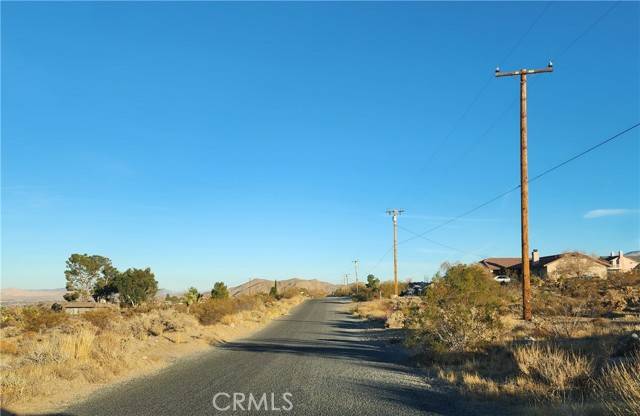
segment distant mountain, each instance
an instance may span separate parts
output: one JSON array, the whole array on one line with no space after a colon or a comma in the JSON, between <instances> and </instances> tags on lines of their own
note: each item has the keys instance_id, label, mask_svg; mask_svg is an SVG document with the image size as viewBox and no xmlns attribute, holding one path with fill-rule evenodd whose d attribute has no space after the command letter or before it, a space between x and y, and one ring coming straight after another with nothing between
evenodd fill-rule
<instances>
[{"instance_id":1,"label":"distant mountain","mask_svg":"<svg viewBox=\"0 0 640 416\"><path fill-rule=\"evenodd\" d=\"M66 292L66 290L62 288L54 289L38 289L34 290L14 288L0 288L0 302L2 305L19 304L26 304L42 302L56 302L63 301L62 297Z\"/></svg>"},{"instance_id":2,"label":"distant mountain","mask_svg":"<svg viewBox=\"0 0 640 416\"><path fill-rule=\"evenodd\" d=\"M305 289L312 293L317 293L328 294L334 291L337 286L333 284L313 279L309 280L296 278L277 281L278 290L283 291L290 288ZM230 288L230 292L232 296L247 295L251 295L259 293L268 293L274 284L274 280L258 279L253 279L243 284Z\"/></svg>"},{"instance_id":3,"label":"distant mountain","mask_svg":"<svg viewBox=\"0 0 640 416\"><path fill-rule=\"evenodd\" d=\"M624 254L626 258L627 257L637 261L640 261L640 250L635 250L637 251L631 251Z\"/></svg>"}]
</instances>

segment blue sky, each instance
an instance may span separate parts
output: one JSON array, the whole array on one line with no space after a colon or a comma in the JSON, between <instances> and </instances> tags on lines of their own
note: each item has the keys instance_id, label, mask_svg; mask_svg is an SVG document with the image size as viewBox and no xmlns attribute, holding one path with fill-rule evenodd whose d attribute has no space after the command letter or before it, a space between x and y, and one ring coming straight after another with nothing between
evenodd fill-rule
<instances>
[{"instance_id":1,"label":"blue sky","mask_svg":"<svg viewBox=\"0 0 640 416\"><path fill-rule=\"evenodd\" d=\"M119 268L151 266L163 288L178 290L193 285L205 290L220 279L233 286L251 277L279 278L304 277L339 282L344 272L353 274L352 259L360 258L362 276L370 271L384 278L392 277L392 256L384 254L392 243L392 226L386 208L405 208L399 225L420 233L516 185L519 180L518 79L492 79L494 68L542 67L553 58L556 72L529 77L529 159L531 176L640 121L639 4L622 2L600 19L612 3L235 3L2 3L2 287L62 288L65 259L74 251L109 256ZM531 245L545 255L569 249L601 254L640 249L640 128L531 184ZM519 252L519 196L516 192L426 236L455 250L418 239L399 246L400 277L418 280L433 274L443 260L477 261L480 256L517 256ZM411 236L404 228L399 230L401 241Z\"/></svg>"}]
</instances>

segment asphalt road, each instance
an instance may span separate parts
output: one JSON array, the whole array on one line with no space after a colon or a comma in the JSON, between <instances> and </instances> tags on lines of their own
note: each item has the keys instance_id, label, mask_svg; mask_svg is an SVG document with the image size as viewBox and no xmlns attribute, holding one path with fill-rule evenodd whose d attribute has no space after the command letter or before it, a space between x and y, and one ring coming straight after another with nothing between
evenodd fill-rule
<instances>
[{"instance_id":1,"label":"asphalt road","mask_svg":"<svg viewBox=\"0 0 640 416\"><path fill-rule=\"evenodd\" d=\"M366 415L485 414L482 410L464 404L449 393L439 392L427 384L427 379L411 366L405 365L407 357L377 336L384 331L371 329L367 323L353 318L348 312L348 302L337 297L306 301L289 314L275 321L253 336L238 342L224 344L194 358L182 360L155 375L105 389L84 402L67 409L65 415L132 415L141 416L184 415L281 414L304 415ZM233 412L234 392L237 406ZM251 402L251 411L246 410Z\"/></svg>"}]
</instances>

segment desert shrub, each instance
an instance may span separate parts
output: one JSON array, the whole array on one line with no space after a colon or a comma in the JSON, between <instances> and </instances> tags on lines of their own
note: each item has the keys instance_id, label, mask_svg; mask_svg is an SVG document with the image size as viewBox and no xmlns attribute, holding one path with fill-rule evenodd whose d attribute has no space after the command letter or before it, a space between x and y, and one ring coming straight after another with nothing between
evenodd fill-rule
<instances>
[{"instance_id":1,"label":"desert shrub","mask_svg":"<svg viewBox=\"0 0 640 416\"><path fill-rule=\"evenodd\" d=\"M82 318L91 323L98 328L102 330L106 329L113 320L117 319L118 315L115 311L105 308L94 310L85 313L81 315Z\"/></svg>"},{"instance_id":2,"label":"desert shrub","mask_svg":"<svg viewBox=\"0 0 640 416\"><path fill-rule=\"evenodd\" d=\"M0 404L3 408L7 404L15 402L23 398L26 394L29 388L29 384L26 379L16 372L4 372L0 378L0 389L2 393L1 395Z\"/></svg>"},{"instance_id":3,"label":"desert shrub","mask_svg":"<svg viewBox=\"0 0 640 416\"><path fill-rule=\"evenodd\" d=\"M4 340L0 339L0 354L17 355L18 353L18 349L17 345L13 342L9 340Z\"/></svg>"},{"instance_id":4,"label":"desert shrub","mask_svg":"<svg viewBox=\"0 0 640 416\"><path fill-rule=\"evenodd\" d=\"M237 297L233 299L234 305L234 310L239 312L240 311L246 311L255 309L265 304L265 302L269 301L269 297L265 294L258 294L256 295L242 295Z\"/></svg>"},{"instance_id":5,"label":"desert shrub","mask_svg":"<svg viewBox=\"0 0 640 416\"><path fill-rule=\"evenodd\" d=\"M20 318L19 317L19 313L18 309L14 307L10 308L4 307L0 307L0 328L11 327L16 326L19 322Z\"/></svg>"},{"instance_id":6,"label":"desert shrub","mask_svg":"<svg viewBox=\"0 0 640 416\"><path fill-rule=\"evenodd\" d=\"M615 415L636 415L640 414L640 352L636 352L629 361L622 361L606 366L598 378L595 383L599 397L610 412Z\"/></svg>"},{"instance_id":7,"label":"desert shrub","mask_svg":"<svg viewBox=\"0 0 640 416\"><path fill-rule=\"evenodd\" d=\"M202 297L197 288L193 287L190 287L184 294L182 297L187 306L190 306L195 303L199 302Z\"/></svg>"},{"instance_id":8,"label":"desert shrub","mask_svg":"<svg viewBox=\"0 0 640 416\"><path fill-rule=\"evenodd\" d=\"M58 326L67 321L69 317L64 313L52 311L51 309L33 306L23 307L21 311L20 318L22 326L25 331L32 331L36 332L51 328Z\"/></svg>"},{"instance_id":9,"label":"desert shrub","mask_svg":"<svg viewBox=\"0 0 640 416\"><path fill-rule=\"evenodd\" d=\"M476 265L455 265L448 267L443 277L437 277L427 290L423 307L413 310L409 319L415 329L409 339L409 343L434 352L459 352L476 350L496 338L501 327L498 314L503 302L499 295L500 287L484 269Z\"/></svg>"},{"instance_id":10,"label":"desert shrub","mask_svg":"<svg viewBox=\"0 0 640 416\"><path fill-rule=\"evenodd\" d=\"M640 287L640 270L635 269L624 273L617 273L611 276L607 279L610 285L615 288L636 287Z\"/></svg>"},{"instance_id":11,"label":"desert shrub","mask_svg":"<svg viewBox=\"0 0 640 416\"><path fill-rule=\"evenodd\" d=\"M341 287L336 288L331 295L333 296L340 297L351 296L353 291L349 288L344 286L339 286Z\"/></svg>"},{"instance_id":12,"label":"desert shrub","mask_svg":"<svg viewBox=\"0 0 640 416\"><path fill-rule=\"evenodd\" d=\"M219 322L226 315L233 313L235 310L235 302L231 299L210 299L204 302L194 305L192 312L197 318L200 323L204 325L212 325Z\"/></svg>"},{"instance_id":13,"label":"desert shrub","mask_svg":"<svg viewBox=\"0 0 640 416\"><path fill-rule=\"evenodd\" d=\"M390 298L395 295L394 286L393 281L386 281L379 284L379 289L382 294L382 297L386 298ZM407 289L408 284L404 282L398 282L398 293L402 292Z\"/></svg>"},{"instance_id":14,"label":"desert shrub","mask_svg":"<svg viewBox=\"0 0 640 416\"><path fill-rule=\"evenodd\" d=\"M303 291L302 289L293 287L289 287L289 288L284 289L280 295L281 298L288 299L298 296L299 296L301 291Z\"/></svg>"},{"instance_id":15,"label":"desert shrub","mask_svg":"<svg viewBox=\"0 0 640 416\"><path fill-rule=\"evenodd\" d=\"M549 399L563 399L580 392L588 385L593 369L592 363L587 357L572 352L568 352L551 345L539 346L535 344L515 349L513 353L516 362L522 375L534 383L543 386Z\"/></svg>"},{"instance_id":16,"label":"desert shrub","mask_svg":"<svg viewBox=\"0 0 640 416\"><path fill-rule=\"evenodd\" d=\"M354 293L351 297L353 301L358 302L363 302L368 301L373 299L373 296L372 291L368 290L361 290L356 294Z\"/></svg>"},{"instance_id":17,"label":"desert shrub","mask_svg":"<svg viewBox=\"0 0 640 416\"><path fill-rule=\"evenodd\" d=\"M54 333L49 337L40 340L36 339L31 339L24 343L24 358L37 365L42 365L50 363L60 363L69 360L81 360L88 357L92 349L92 345L95 335L93 331L82 329L76 333L70 334Z\"/></svg>"}]
</instances>

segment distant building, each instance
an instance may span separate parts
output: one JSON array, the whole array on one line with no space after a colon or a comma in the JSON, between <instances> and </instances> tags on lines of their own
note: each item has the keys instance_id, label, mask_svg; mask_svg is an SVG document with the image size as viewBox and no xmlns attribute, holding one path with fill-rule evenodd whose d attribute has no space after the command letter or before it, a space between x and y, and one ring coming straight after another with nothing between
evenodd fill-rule
<instances>
[{"instance_id":1,"label":"distant building","mask_svg":"<svg viewBox=\"0 0 640 416\"><path fill-rule=\"evenodd\" d=\"M533 250L530 260L530 266L531 274L539 277L545 280L556 280L562 277L573 277L606 278L611 264L607 261L577 252L571 252L540 257L538 250ZM521 275L521 271L522 267L520 258L488 258L480 261L479 264L491 271L495 275Z\"/></svg>"},{"instance_id":2,"label":"distant building","mask_svg":"<svg viewBox=\"0 0 640 416\"><path fill-rule=\"evenodd\" d=\"M611 252L610 256L604 256L599 259L606 261L610 263L609 272L627 272L632 270L640 265L640 262L625 256L623 252L619 251L619 253Z\"/></svg>"},{"instance_id":3,"label":"distant building","mask_svg":"<svg viewBox=\"0 0 640 416\"><path fill-rule=\"evenodd\" d=\"M80 301L76 302L70 302L62 304L62 307L65 313L75 315L85 313L91 311L109 309L118 309L117 305L105 303L91 302L85 302Z\"/></svg>"},{"instance_id":4,"label":"distant building","mask_svg":"<svg viewBox=\"0 0 640 416\"><path fill-rule=\"evenodd\" d=\"M480 261L479 264L484 267L488 270L495 276L502 275L506 275L511 267L518 265L522 262L520 258L505 257L496 257L494 258L487 258Z\"/></svg>"},{"instance_id":5,"label":"distant building","mask_svg":"<svg viewBox=\"0 0 640 416\"><path fill-rule=\"evenodd\" d=\"M578 252L570 252L540 257L538 250L534 250L530 259L530 266L531 274L539 277L545 280L557 280L562 277L591 278L607 278L609 263L600 259ZM521 264L520 263L509 268L513 272L521 275Z\"/></svg>"}]
</instances>

